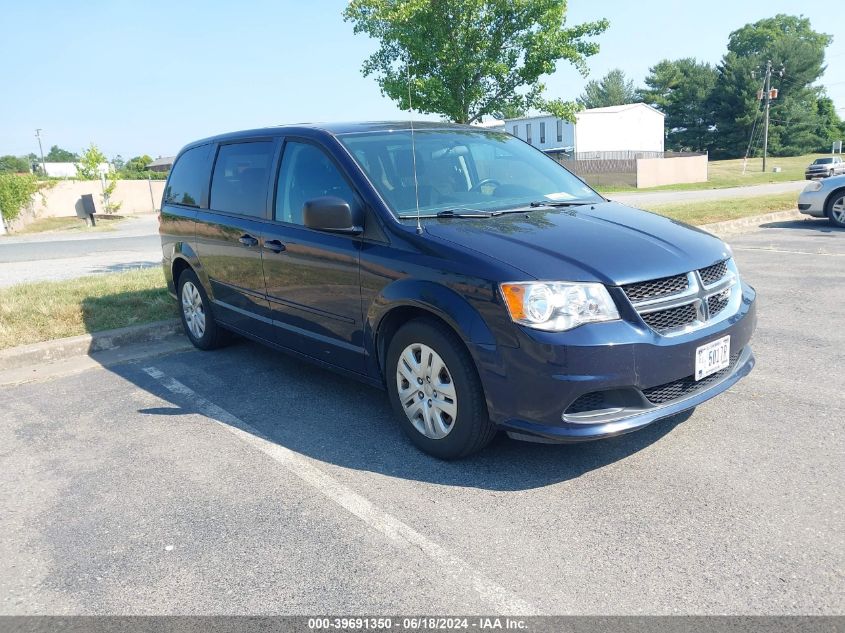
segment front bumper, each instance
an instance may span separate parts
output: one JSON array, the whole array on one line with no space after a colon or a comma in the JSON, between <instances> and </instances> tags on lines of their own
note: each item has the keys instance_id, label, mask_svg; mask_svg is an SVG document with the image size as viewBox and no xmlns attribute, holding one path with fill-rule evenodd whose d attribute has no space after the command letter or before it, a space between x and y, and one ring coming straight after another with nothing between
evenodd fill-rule
<instances>
[{"instance_id":1,"label":"front bumper","mask_svg":"<svg viewBox=\"0 0 845 633\"><path fill-rule=\"evenodd\" d=\"M819 190L809 191L805 190L800 193L798 199L798 209L801 214L817 217L826 217L824 207L827 195L829 195L829 191L821 189Z\"/></svg>"},{"instance_id":2,"label":"front bumper","mask_svg":"<svg viewBox=\"0 0 845 633\"><path fill-rule=\"evenodd\" d=\"M749 343L756 324L756 292L749 286L742 284L742 298L738 312L727 319L683 335L666 337L655 333L633 315L621 315L626 320L594 324L558 334L521 328L519 348L474 349L487 399L488 410L493 421L519 439L564 442L575 442L609 437L633 431L659 420L693 408L723 392L750 372L755 362ZM687 378L694 372L694 355L697 347L726 335L731 335L731 351L740 353L729 370L722 370L719 379L676 399L654 405L642 395L644 391ZM563 416L565 410L581 396L595 392L620 392L641 394L641 405L621 408L616 412L573 420L573 416Z\"/></svg>"}]
</instances>

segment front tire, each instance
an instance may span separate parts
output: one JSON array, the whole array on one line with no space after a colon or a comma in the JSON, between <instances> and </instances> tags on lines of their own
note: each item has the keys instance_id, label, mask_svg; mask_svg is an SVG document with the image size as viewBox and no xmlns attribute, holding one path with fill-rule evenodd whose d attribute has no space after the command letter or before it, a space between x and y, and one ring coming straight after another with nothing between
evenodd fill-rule
<instances>
[{"instance_id":1,"label":"front tire","mask_svg":"<svg viewBox=\"0 0 845 633\"><path fill-rule=\"evenodd\" d=\"M826 213L832 225L842 228L845 228L845 190L838 190L832 195L827 202L826 207Z\"/></svg>"},{"instance_id":2,"label":"front tire","mask_svg":"<svg viewBox=\"0 0 845 633\"><path fill-rule=\"evenodd\" d=\"M204 289L195 272L190 269L185 269L181 274L178 281L178 296L181 319L186 335L194 346L203 350L210 350L219 347L226 342L226 333L215 321L211 310L210 301Z\"/></svg>"},{"instance_id":3,"label":"front tire","mask_svg":"<svg viewBox=\"0 0 845 633\"><path fill-rule=\"evenodd\" d=\"M490 442L496 433L496 427L489 419L482 387L473 361L462 342L452 330L439 322L427 319L415 319L402 326L393 337L388 348L386 376L389 397L403 429L414 444L426 453L445 460L460 458L480 450Z\"/></svg>"}]
</instances>

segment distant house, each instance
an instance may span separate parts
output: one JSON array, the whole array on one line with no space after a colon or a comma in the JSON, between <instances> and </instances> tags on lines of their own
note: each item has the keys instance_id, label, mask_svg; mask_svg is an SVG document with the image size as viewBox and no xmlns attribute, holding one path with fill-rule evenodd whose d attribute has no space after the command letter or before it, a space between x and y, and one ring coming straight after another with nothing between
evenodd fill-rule
<instances>
[{"instance_id":1,"label":"distant house","mask_svg":"<svg viewBox=\"0 0 845 633\"><path fill-rule=\"evenodd\" d=\"M73 179L77 177L78 173L77 164L68 162L46 162L43 164L45 173L48 177ZM103 162L98 165L98 172L101 174L108 174L111 170L111 164ZM40 162L36 165L40 167Z\"/></svg>"},{"instance_id":2,"label":"distant house","mask_svg":"<svg viewBox=\"0 0 845 633\"><path fill-rule=\"evenodd\" d=\"M636 103L584 110L576 114L576 124L571 123L550 115L543 115L510 119L505 120L506 131L545 151L553 153L562 152L582 156L594 152L598 157L603 154L624 152L643 153L662 153L664 149L664 113L644 103Z\"/></svg>"},{"instance_id":3,"label":"distant house","mask_svg":"<svg viewBox=\"0 0 845 633\"><path fill-rule=\"evenodd\" d=\"M148 165L148 169L151 171L160 172L165 172L169 171L172 167L176 157L174 156L169 156L167 157L160 157Z\"/></svg>"}]
</instances>

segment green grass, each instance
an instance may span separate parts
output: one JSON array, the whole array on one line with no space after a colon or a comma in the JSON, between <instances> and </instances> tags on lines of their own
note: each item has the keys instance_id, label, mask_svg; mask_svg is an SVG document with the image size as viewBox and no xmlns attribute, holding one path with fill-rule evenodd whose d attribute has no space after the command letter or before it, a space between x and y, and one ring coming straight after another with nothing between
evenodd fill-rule
<instances>
[{"instance_id":1,"label":"green grass","mask_svg":"<svg viewBox=\"0 0 845 633\"><path fill-rule=\"evenodd\" d=\"M795 209L797 204L797 193L785 193L752 197L748 198L713 200L653 205L638 205L644 208L674 219L680 220L693 225L699 225L757 215L778 211Z\"/></svg>"},{"instance_id":2,"label":"green grass","mask_svg":"<svg viewBox=\"0 0 845 633\"><path fill-rule=\"evenodd\" d=\"M667 185L653 188L639 189L628 187L612 187L600 188L601 192L657 191L714 189L800 180L804 180L804 170L815 158L829 156L825 154L809 154L795 157L768 157L767 162L767 171L762 173L762 158L750 158L743 174L743 159L737 159L713 161L708 162L708 182ZM782 171L777 173L771 171L775 167L780 167Z\"/></svg>"},{"instance_id":3,"label":"green grass","mask_svg":"<svg viewBox=\"0 0 845 633\"><path fill-rule=\"evenodd\" d=\"M50 217L37 219L10 234L17 235L59 231L76 231L81 233L111 231L122 221L126 219L126 216L114 215L102 215L98 214L94 217L97 223L95 227L89 227L84 220L74 216Z\"/></svg>"},{"instance_id":4,"label":"green grass","mask_svg":"<svg viewBox=\"0 0 845 633\"><path fill-rule=\"evenodd\" d=\"M162 270L157 268L143 269L85 277L71 280L28 283L0 289L0 349L20 345L160 320L177 316L176 303L167 293Z\"/></svg>"}]
</instances>

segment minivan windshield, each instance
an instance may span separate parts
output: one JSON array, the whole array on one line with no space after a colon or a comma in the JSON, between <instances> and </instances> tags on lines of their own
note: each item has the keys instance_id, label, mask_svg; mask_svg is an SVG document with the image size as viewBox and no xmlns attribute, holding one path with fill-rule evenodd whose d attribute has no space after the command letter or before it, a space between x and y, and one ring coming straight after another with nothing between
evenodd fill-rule
<instances>
[{"instance_id":1,"label":"minivan windshield","mask_svg":"<svg viewBox=\"0 0 845 633\"><path fill-rule=\"evenodd\" d=\"M505 132L423 129L414 132L413 154L410 130L339 135L339 139L347 148L396 215L400 217L411 217L417 214L417 188L421 215L451 214L505 211L530 206L559 205L602 202L599 195L555 161L529 145Z\"/></svg>"}]
</instances>

